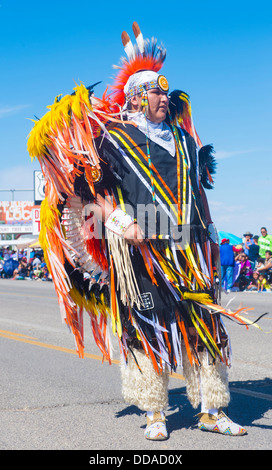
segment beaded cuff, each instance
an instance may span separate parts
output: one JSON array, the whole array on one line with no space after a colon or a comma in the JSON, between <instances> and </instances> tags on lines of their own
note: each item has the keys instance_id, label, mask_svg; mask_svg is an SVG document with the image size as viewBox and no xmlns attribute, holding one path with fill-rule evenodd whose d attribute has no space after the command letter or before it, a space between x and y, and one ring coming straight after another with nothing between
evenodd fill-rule
<instances>
[{"instance_id":1,"label":"beaded cuff","mask_svg":"<svg viewBox=\"0 0 272 470\"><path fill-rule=\"evenodd\" d=\"M105 223L106 228L120 236L123 236L128 227L134 223L135 221L131 216L119 208L116 208L109 216Z\"/></svg>"}]
</instances>

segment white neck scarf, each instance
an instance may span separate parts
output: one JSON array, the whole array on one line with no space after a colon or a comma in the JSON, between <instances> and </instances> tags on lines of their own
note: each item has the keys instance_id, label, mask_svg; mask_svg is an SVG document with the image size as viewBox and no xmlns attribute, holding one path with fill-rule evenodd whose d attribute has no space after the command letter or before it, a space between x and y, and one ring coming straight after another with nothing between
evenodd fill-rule
<instances>
[{"instance_id":1,"label":"white neck scarf","mask_svg":"<svg viewBox=\"0 0 272 470\"><path fill-rule=\"evenodd\" d=\"M134 122L137 126L139 130L145 134L148 138L162 147L168 151L173 158L176 152L175 146L175 142L173 134L169 126L164 122L158 124L153 122L146 118L142 112L131 112L127 111L127 119Z\"/></svg>"}]
</instances>

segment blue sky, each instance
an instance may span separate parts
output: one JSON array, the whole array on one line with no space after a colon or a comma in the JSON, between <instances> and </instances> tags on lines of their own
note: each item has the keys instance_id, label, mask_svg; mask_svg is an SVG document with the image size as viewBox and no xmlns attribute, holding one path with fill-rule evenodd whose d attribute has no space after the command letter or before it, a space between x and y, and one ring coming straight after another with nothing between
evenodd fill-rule
<instances>
[{"instance_id":1,"label":"blue sky","mask_svg":"<svg viewBox=\"0 0 272 470\"><path fill-rule=\"evenodd\" d=\"M232 1L224 2L212 1L136 2L52 1L24 1L0 0L0 55L1 59L0 132L1 137L0 158L1 163L0 180L0 189L27 189L33 187L33 171L39 168L37 161L32 164L26 148L28 135L33 125L31 121L34 115L40 117L47 112L46 106L52 104L56 95L72 93L75 82L83 82L86 86L101 80L95 92L100 97L114 75L113 64L118 64L123 52L120 36L124 29L132 36L132 21L138 21L145 38L155 37L167 47L167 57L163 71L168 79L171 89L179 88L190 94L195 125L203 144L213 143L216 151L217 171L215 178L215 188L207 193L213 218L218 230L231 232L239 236L250 229L256 235L264 224L272 234L272 156L271 151L272 95L271 91L272 79L272 19L270 1ZM19 199L32 199L31 193L15 193ZM8 200L11 194L0 192L0 199Z\"/></svg>"}]
</instances>

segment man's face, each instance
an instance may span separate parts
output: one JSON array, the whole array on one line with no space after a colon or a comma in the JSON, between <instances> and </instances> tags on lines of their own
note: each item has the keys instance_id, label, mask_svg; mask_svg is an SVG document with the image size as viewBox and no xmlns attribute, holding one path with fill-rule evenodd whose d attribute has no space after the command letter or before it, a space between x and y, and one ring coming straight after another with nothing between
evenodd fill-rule
<instances>
[{"instance_id":1,"label":"man's face","mask_svg":"<svg viewBox=\"0 0 272 470\"><path fill-rule=\"evenodd\" d=\"M155 123L160 123L165 120L168 108L169 100L167 94L163 92L158 88L155 88L147 91L148 101L148 107L147 118L151 121ZM141 110L141 105L142 99L140 95L135 95L131 100L132 107L135 111L137 110Z\"/></svg>"},{"instance_id":2,"label":"man's face","mask_svg":"<svg viewBox=\"0 0 272 470\"><path fill-rule=\"evenodd\" d=\"M261 229L261 234L264 238L267 234L267 231L265 229Z\"/></svg>"},{"instance_id":3,"label":"man's face","mask_svg":"<svg viewBox=\"0 0 272 470\"><path fill-rule=\"evenodd\" d=\"M156 89L148 90L147 94L148 98L148 112L147 116L149 120L155 123L160 123L165 120L168 108L169 100L167 95L159 89L157 87Z\"/></svg>"}]
</instances>

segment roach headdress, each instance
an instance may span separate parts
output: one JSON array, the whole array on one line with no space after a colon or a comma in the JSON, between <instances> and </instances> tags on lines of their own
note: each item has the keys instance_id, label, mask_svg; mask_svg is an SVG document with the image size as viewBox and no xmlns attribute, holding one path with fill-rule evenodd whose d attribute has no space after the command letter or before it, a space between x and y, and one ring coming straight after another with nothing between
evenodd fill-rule
<instances>
[{"instance_id":1,"label":"roach headdress","mask_svg":"<svg viewBox=\"0 0 272 470\"><path fill-rule=\"evenodd\" d=\"M147 89L159 86L164 92L168 92L168 86L167 81L164 76L159 76L158 73L162 67L166 57L166 49L162 46L158 46L156 39L149 40L145 40L137 23L135 21L132 27L136 42L134 46L127 32L123 32L121 37L125 52L128 57L121 57L121 66L115 66L119 71L111 88L112 92L111 98L113 102L123 107L127 99L137 93L141 93L141 89L137 90L131 80L134 75L138 73L147 71L155 73L150 80L148 76L146 82L144 80L137 85L142 85L144 84ZM131 86L129 86L129 81L131 81Z\"/></svg>"},{"instance_id":2,"label":"roach headdress","mask_svg":"<svg viewBox=\"0 0 272 470\"><path fill-rule=\"evenodd\" d=\"M138 24L134 22L132 27L136 42L134 45L127 32L124 31L121 36L126 56L121 58L121 65L114 66L118 71L111 89L110 98L112 109L123 109L132 96L139 93L146 100L146 93L149 89L158 88L162 91L168 94L169 90L168 82L165 76L160 74L166 58L166 48L162 45L158 45L157 39L153 38L151 40L143 38L143 35ZM198 147L203 147L194 126L192 116L190 98L186 92L179 90L174 90L169 95L169 111L168 120L170 124L178 125L186 130L194 139Z\"/></svg>"}]
</instances>

